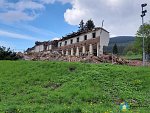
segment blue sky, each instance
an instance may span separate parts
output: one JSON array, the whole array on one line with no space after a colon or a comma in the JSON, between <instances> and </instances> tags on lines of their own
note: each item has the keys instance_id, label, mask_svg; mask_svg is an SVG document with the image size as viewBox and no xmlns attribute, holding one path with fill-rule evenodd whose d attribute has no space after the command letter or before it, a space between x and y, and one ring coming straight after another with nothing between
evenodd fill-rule
<instances>
[{"instance_id":1,"label":"blue sky","mask_svg":"<svg viewBox=\"0 0 150 113\"><path fill-rule=\"evenodd\" d=\"M104 19L104 28L110 32L111 37L115 36L126 35L134 36L138 28L141 24L141 3L146 3L149 5L145 9L149 10L145 18L145 22L150 21L150 0L144 0L140 1L136 0L0 0L0 46L10 47L16 51L21 51L25 50L29 47L32 47L36 41L44 41L56 39L60 38L65 35L73 31L77 31L79 22L83 19L85 22L89 19L93 19L96 26L101 26L101 23Z\"/></svg>"},{"instance_id":2,"label":"blue sky","mask_svg":"<svg viewBox=\"0 0 150 113\"><path fill-rule=\"evenodd\" d=\"M64 19L64 13L66 10L66 9L71 7L71 5L69 3L63 4L60 2L56 2L51 5L45 5L45 8L42 12L41 10L37 18L31 21L10 21L12 20L7 21L3 20L4 21L0 21L0 45L6 46L16 50L17 51L22 51L28 48L33 46L36 40L41 41L51 40L55 39L60 38L66 34L70 32L75 31L77 30L77 26L73 26L68 24ZM14 1L15 3L15 0Z\"/></svg>"}]
</instances>

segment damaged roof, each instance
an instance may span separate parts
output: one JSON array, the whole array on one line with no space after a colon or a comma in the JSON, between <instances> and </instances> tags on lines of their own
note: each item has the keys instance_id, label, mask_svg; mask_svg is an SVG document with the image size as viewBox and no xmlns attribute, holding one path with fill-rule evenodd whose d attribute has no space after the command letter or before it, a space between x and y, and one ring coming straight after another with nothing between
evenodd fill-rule
<instances>
[{"instance_id":1,"label":"damaged roof","mask_svg":"<svg viewBox=\"0 0 150 113\"><path fill-rule=\"evenodd\" d=\"M74 37L82 35L82 34L94 31L100 30L100 29L105 31L109 33L108 31L102 28L98 27L95 28L91 30L86 30L75 32L72 33L65 36L66 37L61 37L63 38L58 41L63 41Z\"/></svg>"}]
</instances>

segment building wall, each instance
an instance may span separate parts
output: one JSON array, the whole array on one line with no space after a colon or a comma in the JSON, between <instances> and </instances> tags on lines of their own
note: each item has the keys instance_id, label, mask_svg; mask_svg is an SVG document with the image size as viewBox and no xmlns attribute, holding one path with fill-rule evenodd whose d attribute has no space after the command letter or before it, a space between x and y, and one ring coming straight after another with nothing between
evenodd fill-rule
<instances>
[{"instance_id":1,"label":"building wall","mask_svg":"<svg viewBox=\"0 0 150 113\"><path fill-rule=\"evenodd\" d=\"M52 50L52 45L48 45L47 48L47 50Z\"/></svg>"},{"instance_id":2,"label":"building wall","mask_svg":"<svg viewBox=\"0 0 150 113\"><path fill-rule=\"evenodd\" d=\"M71 43L70 44L71 40L73 40L73 44L77 43L77 38L79 37L79 42L84 41L84 36L87 35L87 40L94 38L92 36L93 33L96 33L96 37L99 37L100 36L100 32L99 34L100 30L96 30L98 31L93 31L89 33L86 33L82 35L72 38L67 40L58 42L58 47L60 47L60 42L61 44L61 46L65 46L65 41L67 41L67 45L70 45Z\"/></svg>"},{"instance_id":3,"label":"building wall","mask_svg":"<svg viewBox=\"0 0 150 113\"><path fill-rule=\"evenodd\" d=\"M35 51L36 50L31 50L31 53L34 53Z\"/></svg>"},{"instance_id":4,"label":"building wall","mask_svg":"<svg viewBox=\"0 0 150 113\"><path fill-rule=\"evenodd\" d=\"M39 52L39 46L35 46L35 52Z\"/></svg>"},{"instance_id":5,"label":"building wall","mask_svg":"<svg viewBox=\"0 0 150 113\"><path fill-rule=\"evenodd\" d=\"M82 35L66 40L58 42L58 47L61 48L63 48L64 45L66 49L67 48L71 45L77 44L77 38L79 37L79 44L81 42L85 42L84 37L86 34L87 36L87 40L85 41L88 41L88 39L91 44L92 44L91 40L92 41L91 39L94 39L92 35L94 33L96 33L96 38L99 37L100 38L98 42L96 43L99 43L99 51L98 49L99 53L99 54L103 54L103 46L108 46L109 40L109 33L104 30L98 29L100 30L89 32L91 33L86 33ZM70 43L70 40L72 39L73 40L73 44ZM67 41L67 45L65 45L65 41ZM62 43L61 46L62 47L60 47L60 43Z\"/></svg>"},{"instance_id":6,"label":"building wall","mask_svg":"<svg viewBox=\"0 0 150 113\"><path fill-rule=\"evenodd\" d=\"M44 51L44 45L37 45L39 46L35 46L35 52L39 52Z\"/></svg>"},{"instance_id":7,"label":"building wall","mask_svg":"<svg viewBox=\"0 0 150 113\"><path fill-rule=\"evenodd\" d=\"M55 46L51 44L46 47L45 48L43 44L39 45L36 45L34 49L34 52L40 52L44 51L44 47L45 49L45 50L49 51L50 50L56 50L63 51L61 50L65 51L69 49L70 50L72 48L77 49L75 48L80 48L80 49L84 46L86 46L87 51L89 51L89 49L91 46L92 45L95 51L95 47L97 49L97 53L99 54L103 54L103 46L108 46L109 40L109 33L106 31L101 29L97 29L99 30L88 32L90 33L85 33L79 36L73 37L73 38L61 41L58 42L58 47ZM97 33L96 34L95 38L93 38L93 33ZM84 36L87 35L87 40L84 40ZM79 37L79 42L77 42L77 38ZM65 41L67 41L67 45L65 45ZM73 42L71 45L71 40L73 40ZM61 42L61 46L60 48L60 44Z\"/></svg>"},{"instance_id":8,"label":"building wall","mask_svg":"<svg viewBox=\"0 0 150 113\"><path fill-rule=\"evenodd\" d=\"M110 37L108 32L107 32L103 30L99 32L100 34L100 44L99 53L102 54L103 54L103 48L104 46L108 46L109 42L109 37Z\"/></svg>"}]
</instances>

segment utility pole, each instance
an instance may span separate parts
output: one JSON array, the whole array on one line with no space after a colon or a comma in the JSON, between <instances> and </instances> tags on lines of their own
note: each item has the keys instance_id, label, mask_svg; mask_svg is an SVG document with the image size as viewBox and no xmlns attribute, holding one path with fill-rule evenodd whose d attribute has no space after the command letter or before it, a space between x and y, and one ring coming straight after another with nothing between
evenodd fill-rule
<instances>
[{"instance_id":1,"label":"utility pole","mask_svg":"<svg viewBox=\"0 0 150 113\"><path fill-rule=\"evenodd\" d=\"M144 6L145 8L147 6L146 2L145 4L141 4L142 10L142 16L141 14L142 20L142 29L144 30L144 16L146 15L147 11L148 10L144 10ZM145 66L145 37L144 39L145 35L144 37L144 32L143 30L142 32L143 42L142 46L143 50L143 66Z\"/></svg>"}]
</instances>

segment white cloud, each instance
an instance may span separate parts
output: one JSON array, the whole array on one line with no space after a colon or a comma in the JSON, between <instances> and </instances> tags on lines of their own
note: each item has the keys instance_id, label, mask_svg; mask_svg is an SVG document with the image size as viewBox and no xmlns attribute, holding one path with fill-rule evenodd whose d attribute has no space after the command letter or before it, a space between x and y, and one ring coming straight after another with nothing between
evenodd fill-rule
<instances>
[{"instance_id":1,"label":"white cloud","mask_svg":"<svg viewBox=\"0 0 150 113\"><path fill-rule=\"evenodd\" d=\"M30 15L24 12L18 11L8 11L10 12L2 13L0 15L0 19L3 20L10 22L16 22L21 20L22 21L30 21L36 18L37 15L36 14L32 14L32 16L30 13Z\"/></svg>"},{"instance_id":2,"label":"white cloud","mask_svg":"<svg viewBox=\"0 0 150 113\"><path fill-rule=\"evenodd\" d=\"M31 21L35 19L35 18L39 16L40 12L44 10L46 6L44 5L51 4L52 4L56 2L61 2L62 4L69 3L70 3L74 0L19 0L15 2L15 1L0 0L0 20L8 22L25 21Z\"/></svg>"},{"instance_id":3,"label":"white cloud","mask_svg":"<svg viewBox=\"0 0 150 113\"><path fill-rule=\"evenodd\" d=\"M55 2L57 0L41 0L39 1L45 4L50 4Z\"/></svg>"},{"instance_id":4,"label":"white cloud","mask_svg":"<svg viewBox=\"0 0 150 113\"><path fill-rule=\"evenodd\" d=\"M60 2L64 4L67 3L69 3L73 0L21 0L15 1L17 2L11 1L12 2L5 0L0 0L0 20L9 22L24 21L30 21L35 19L40 13L40 12L44 10L46 6L44 5L49 4L53 4L55 2Z\"/></svg>"},{"instance_id":5,"label":"white cloud","mask_svg":"<svg viewBox=\"0 0 150 113\"><path fill-rule=\"evenodd\" d=\"M58 34L54 32L43 29L30 25L27 25L21 24L17 26L20 28L22 28L28 30L37 34L41 34L40 35L52 37L53 36L57 36Z\"/></svg>"},{"instance_id":6,"label":"white cloud","mask_svg":"<svg viewBox=\"0 0 150 113\"><path fill-rule=\"evenodd\" d=\"M150 1L148 0L141 0L143 1L135 0L19 0L16 2L9 2L6 0L0 0L0 20L10 22L27 21L31 21L37 18L40 14L40 12L44 10L46 6L44 5L52 4L56 2L61 2L62 4L69 3L72 5L72 8L66 10L65 14L64 12L64 17L66 22L71 25L78 25L82 18L85 21L92 18L97 26L101 26L102 19L103 20L105 20L104 24L104 28L108 30L108 32L109 30L111 35L134 35L136 32L141 23L141 16L140 18L141 10L141 3L148 3L148 5L146 8L148 11L147 15L146 13L145 21L148 21L150 16Z\"/></svg>"},{"instance_id":7,"label":"white cloud","mask_svg":"<svg viewBox=\"0 0 150 113\"><path fill-rule=\"evenodd\" d=\"M55 2L60 2L64 4L66 3L70 3L74 0L40 0L42 3L47 4L51 4Z\"/></svg>"},{"instance_id":8,"label":"white cloud","mask_svg":"<svg viewBox=\"0 0 150 113\"><path fill-rule=\"evenodd\" d=\"M0 20L9 22L24 21L30 21L35 19L44 8L45 10L45 8L44 4L43 4L39 2L35 2L32 0L28 1L30 0L20 0L17 2L10 2L2 0L1 2L0 0ZM38 10L38 14L37 12Z\"/></svg>"},{"instance_id":9,"label":"white cloud","mask_svg":"<svg viewBox=\"0 0 150 113\"><path fill-rule=\"evenodd\" d=\"M29 40L36 41L40 41L40 39L30 36L22 34L11 32L5 30L1 30L0 28L0 36L2 36L11 38L20 39Z\"/></svg>"},{"instance_id":10,"label":"white cloud","mask_svg":"<svg viewBox=\"0 0 150 113\"><path fill-rule=\"evenodd\" d=\"M59 40L61 38L55 37L50 40Z\"/></svg>"},{"instance_id":11,"label":"white cloud","mask_svg":"<svg viewBox=\"0 0 150 113\"><path fill-rule=\"evenodd\" d=\"M16 6L16 10L20 10L24 11L25 9L36 10L44 9L44 5L36 2L30 1L21 1L15 4Z\"/></svg>"},{"instance_id":12,"label":"white cloud","mask_svg":"<svg viewBox=\"0 0 150 113\"><path fill-rule=\"evenodd\" d=\"M133 35L137 32L136 31L141 23L141 16L140 18L141 10L141 3L148 3L148 5L150 5L150 1L148 0L139 1L137 0L95 0L73 0L73 2L71 2L72 6L72 8L71 9L67 9L64 15L65 21L70 24L73 25L78 25L82 18L85 22L86 21L89 19L93 19L96 25L99 26L101 25L102 20L105 20L104 25L105 28L113 35ZM150 13L148 12L145 19L147 22L150 16ZM150 10L150 6L147 6L146 8L149 12Z\"/></svg>"}]
</instances>

